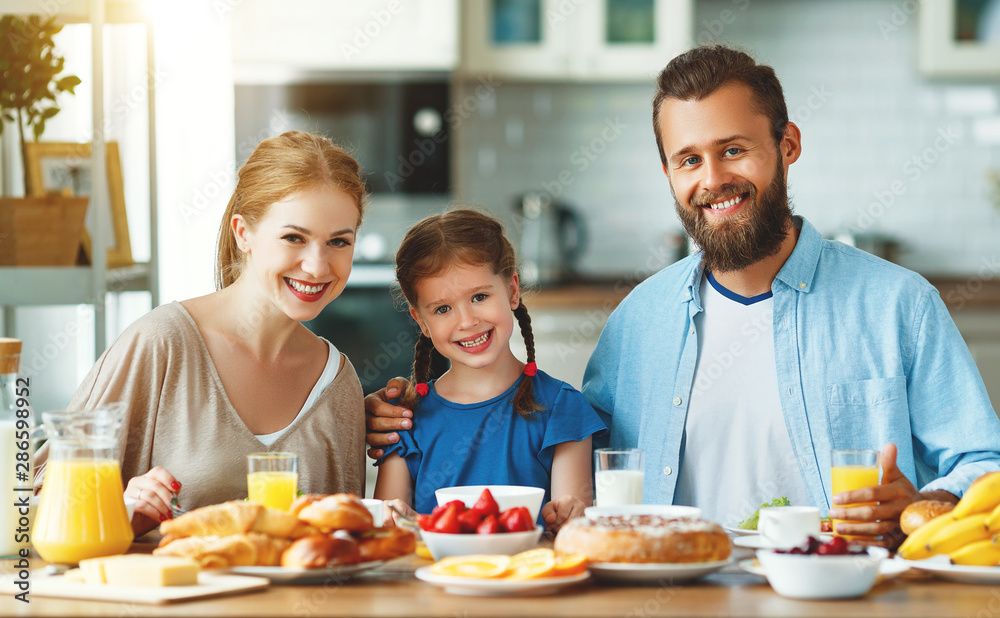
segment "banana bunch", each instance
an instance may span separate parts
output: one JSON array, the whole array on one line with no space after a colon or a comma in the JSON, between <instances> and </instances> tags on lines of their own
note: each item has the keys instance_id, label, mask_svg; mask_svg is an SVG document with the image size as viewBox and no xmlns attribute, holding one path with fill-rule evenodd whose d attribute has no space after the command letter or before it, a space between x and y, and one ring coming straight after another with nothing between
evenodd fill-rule
<instances>
[{"instance_id":1,"label":"banana bunch","mask_svg":"<svg viewBox=\"0 0 1000 618\"><path fill-rule=\"evenodd\" d=\"M914 531L898 549L898 554L909 560L918 560L941 554L948 555L954 565L1000 566L1000 472L986 473L974 481L962 498L952 511L935 517Z\"/></svg>"}]
</instances>

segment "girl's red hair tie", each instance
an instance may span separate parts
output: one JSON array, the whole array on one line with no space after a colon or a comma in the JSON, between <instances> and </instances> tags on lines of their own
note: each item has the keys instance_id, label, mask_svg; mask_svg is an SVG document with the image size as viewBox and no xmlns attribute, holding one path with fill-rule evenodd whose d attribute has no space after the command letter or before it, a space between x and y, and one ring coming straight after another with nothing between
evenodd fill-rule
<instances>
[{"instance_id":1,"label":"girl's red hair tie","mask_svg":"<svg viewBox=\"0 0 1000 618\"><path fill-rule=\"evenodd\" d=\"M416 392L419 396L424 397L429 393L429 388L427 383L418 383L415 387Z\"/></svg>"},{"instance_id":2,"label":"girl's red hair tie","mask_svg":"<svg viewBox=\"0 0 1000 618\"><path fill-rule=\"evenodd\" d=\"M537 366L535 362L531 362L526 364L524 370L524 374L530 377L536 376L538 369L537 371Z\"/></svg>"}]
</instances>

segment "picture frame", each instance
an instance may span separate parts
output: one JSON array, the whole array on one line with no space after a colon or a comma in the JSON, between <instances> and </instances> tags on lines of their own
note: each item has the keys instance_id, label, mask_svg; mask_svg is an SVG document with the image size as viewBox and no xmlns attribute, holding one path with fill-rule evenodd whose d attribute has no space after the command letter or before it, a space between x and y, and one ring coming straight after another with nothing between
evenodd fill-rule
<instances>
[{"instance_id":1,"label":"picture frame","mask_svg":"<svg viewBox=\"0 0 1000 618\"><path fill-rule=\"evenodd\" d=\"M26 142L28 196L42 196L56 194L71 196L89 195L91 143L39 142ZM111 141L105 143L107 183L114 242L107 250L107 268L129 266L135 263L132 257L120 157L118 143ZM82 235L79 264L91 264L91 236L85 227Z\"/></svg>"},{"instance_id":2,"label":"picture frame","mask_svg":"<svg viewBox=\"0 0 1000 618\"><path fill-rule=\"evenodd\" d=\"M931 77L972 77L987 78L1000 76L1000 23L1000 0L922 0L919 5L919 68L922 74ZM976 23L981 21L988 38L976 38Z\"/></svg>"}]
</instances>

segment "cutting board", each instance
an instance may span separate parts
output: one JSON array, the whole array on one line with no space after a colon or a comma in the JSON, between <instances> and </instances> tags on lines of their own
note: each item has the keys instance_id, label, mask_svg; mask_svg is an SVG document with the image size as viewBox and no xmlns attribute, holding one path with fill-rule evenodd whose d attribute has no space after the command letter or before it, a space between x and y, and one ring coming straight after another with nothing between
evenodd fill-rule
<instances>
[{"instance_id":1,"label":"cutting board","mask_svg":"<svg viewBox=\"0 0 1000 618\"><path fill-rule=\"evenodd\" d=\"M163 604L193 600L216 596L243 593L264 589L269 585L269 580L265 578L207 572L199 572L199 584L189 586L137 586L99 585L65 581L63 575L48 575L42 570L33 570L30 575L30 588L29 597L46 597L121 602L132 602L142 604ZM0 594L17 594L21 592L14 584L14 575L0 577Z\"/></svg>"}]
</instances>

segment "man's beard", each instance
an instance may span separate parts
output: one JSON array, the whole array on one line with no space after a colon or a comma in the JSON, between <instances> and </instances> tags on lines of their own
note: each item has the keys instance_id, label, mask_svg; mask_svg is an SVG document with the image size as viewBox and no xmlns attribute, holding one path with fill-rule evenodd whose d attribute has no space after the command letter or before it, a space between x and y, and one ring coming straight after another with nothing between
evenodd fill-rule
<instances>
[{"instance_id":1,"label":"man's beard","mask_svg":"<svg viewBox=\"0 0 1000 618\"><path fill-rule=\"evenodd\" d=\"M697 198L693 200L690 208L683 207L674 194L676 210L687 233L703 251L702 261L706 272L729 272L743 269L778 253L788 234L788 224L792 215L792 209L788 199L781 156L779 152L777 167L773 179L758 197L756 188L751 182L724 186L720 193ZM737 215L711 223L703 209L704 205L745 194L748 201Z\"/></svg>"}]
</instances>

